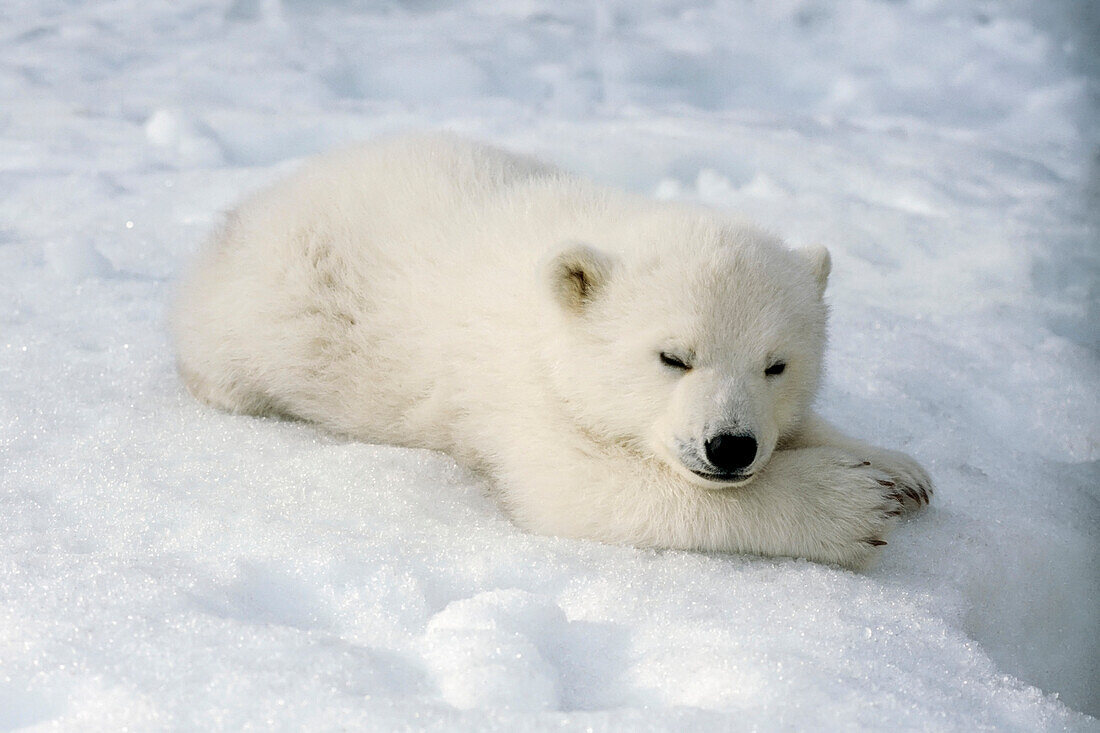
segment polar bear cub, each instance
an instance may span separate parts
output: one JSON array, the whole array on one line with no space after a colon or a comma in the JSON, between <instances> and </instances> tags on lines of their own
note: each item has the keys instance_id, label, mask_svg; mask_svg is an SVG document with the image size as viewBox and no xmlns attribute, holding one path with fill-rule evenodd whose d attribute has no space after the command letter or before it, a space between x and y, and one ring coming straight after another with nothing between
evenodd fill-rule
<instances>
[{"instance_id":1,"label":"polar bear cub","mask_svg":"<svg viewBox=\"0 0 1100 733\"><path fill-rule=\"evenodd\" d=\"M826 341L825 288L831 262L825 249L791 250L775 237L711 211L654 201L601 187L525 157L445 136L397 138L324 156L233 210L182 285L174 315L179 371L194 396L226 411L299 418L359 439L441 450L488 476L509 516L529 531L645 546L796 556L859 568L873 559L896 516L927 503L933 489L927 473L910 457L846 438L811 412Z\"/></svg>"}]
</instances>

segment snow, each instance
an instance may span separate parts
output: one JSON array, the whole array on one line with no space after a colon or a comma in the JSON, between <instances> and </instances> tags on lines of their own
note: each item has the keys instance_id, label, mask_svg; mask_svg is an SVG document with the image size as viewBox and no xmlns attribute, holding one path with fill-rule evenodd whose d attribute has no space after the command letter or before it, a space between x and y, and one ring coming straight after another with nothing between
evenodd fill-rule
<instances>
[{"instance_id":1,"label":"snow","mask_svg":"<svg viewBox=\"0 0 1100 733\"><path fill-rule=\"evenodd\" d=\"M1100 301L1098 297L1098 16L1088 3L897 0L603 3L533 0L504 4L330 0L180 0L174 3L11 1L0 4L0 624L0 729L287 729L672 730L695 729L1100 730L1100 611L1097 528L1100 517ZM832 343L821 411L855 433L912 453L930 468L940 488L933 508L897 528L878 567L863 575L801 561L650 551L522 534L509 524L475 479L444 455L350 442L300 424L226 416L200 406L179 386L163 321L174 279L226 206L321 149L397 129L450 129L545 157L615 186L742 212L799 244L826 243L834 254Z\"/></svg>"}]
</instances>

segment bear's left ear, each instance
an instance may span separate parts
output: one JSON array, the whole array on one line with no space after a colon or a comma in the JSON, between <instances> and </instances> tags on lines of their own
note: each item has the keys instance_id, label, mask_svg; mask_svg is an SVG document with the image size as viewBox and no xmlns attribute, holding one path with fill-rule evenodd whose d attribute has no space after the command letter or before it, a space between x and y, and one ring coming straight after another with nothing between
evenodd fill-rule
<instances>
[{"instance_id":1,"label":"bear's left ear","mask_svg":"<svg viewBox=\"0 0 1100 733\"><path fill-rule=\"evenodd\" d=\"M553 257L549 264L549 274L552 291L559 303L567 312L580 315L611 277L615 262L611 256L590 245L582 243L574 243Z\"/></svg>"},{"instance_id":2,"label":"bear's left ear","mask_svg":"<svg viewBox=\"0 0 1100 733\"><path fill-rule=\"evenodd\" d=\"M818 287L818 295L823 297L831 269L831 258L828 250L823 246L817 245L798 250L798 254L805 260L816 280Z\"/></svg>"}]
</instances>

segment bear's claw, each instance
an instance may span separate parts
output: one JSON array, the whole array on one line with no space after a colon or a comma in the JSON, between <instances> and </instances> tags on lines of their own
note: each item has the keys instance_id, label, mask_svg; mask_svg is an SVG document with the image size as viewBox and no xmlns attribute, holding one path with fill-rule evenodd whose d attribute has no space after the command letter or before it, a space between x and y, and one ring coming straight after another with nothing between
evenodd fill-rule
<instances>
[{"instance_id":1,"label":"bear's claw","mask_svg":"<svg viewBox=\"0 0 1100 733\"><path fill-rule=\"evenodd\" d=\"M915 460L903 453L885 450L881 450L870 457L873 466L888 476L889 480L879 480L880 484L888 488L897 488L889 495L902 505L903 511L915 511L930 504L933 491L931 480L926 472Z\"/></svg>"}]
</instances>

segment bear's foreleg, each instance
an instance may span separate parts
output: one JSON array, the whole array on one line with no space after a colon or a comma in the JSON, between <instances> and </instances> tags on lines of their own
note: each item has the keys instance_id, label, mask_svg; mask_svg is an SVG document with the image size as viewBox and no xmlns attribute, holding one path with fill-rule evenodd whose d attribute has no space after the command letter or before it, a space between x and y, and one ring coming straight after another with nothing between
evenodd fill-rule
<instances>
[{"instance_id":1,"label":"bear's foreleg","mask_svg":"<svg viewBox=\"0 0 1100 733\"><path fill-rule=\"evenodd\" d=\"M890 475L834 447L818 447L777 451L768 464L749 484L716 490L695 486L661 463L605 454L559 455L552 465L533 465L531 458L548 459L547 452L526 454L522 471L503 478L505 504L516 523L530 531L646 547L729 552L798 557L860 569L866 567L885 543L884 537L902 511L901 498Z\"/></svg>"},{"instance_id":2,"label":"bear's foreleg","mask_svg":"<svg viewBox=\"0 0 1100 733\"><path fill-rule=\"evenodd\" d=\"M717 549L772 555L802 557L861 570L870 564L885 543L884 537L902 512L901 497L890 475L836 447L817 447L777 451L768 464L752 482L744 486L703 494L712 516L704 523L728 544Z\"/></svg>"}]
</instances>

